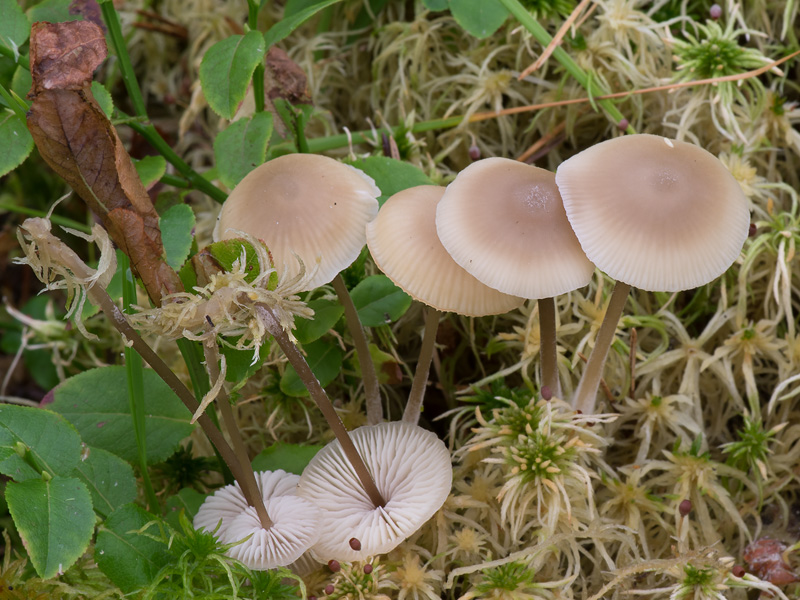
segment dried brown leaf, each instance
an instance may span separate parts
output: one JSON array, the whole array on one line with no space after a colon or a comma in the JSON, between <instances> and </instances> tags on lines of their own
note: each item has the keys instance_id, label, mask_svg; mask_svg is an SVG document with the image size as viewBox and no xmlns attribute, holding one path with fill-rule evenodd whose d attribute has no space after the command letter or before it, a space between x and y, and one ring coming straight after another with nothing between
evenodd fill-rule
<instances>
[{"instance_id":1,"label":"dried brown leaf","mask_svg":"<svg viewBox=\"0 0 800 600\"><path fill-rule=\"evenodd\" d=\"M102 15L100 7L96 0L73 0L69 6L69 14L74 15L81 15L85 20L93 23L99 27L105 32L107 31Z\"/></svg>"},{"instance_id":2,"label":"dried brown leaf","mask_svg":"<svg viewBox=\"0 0 800 600\"><path fill-rule=\"evenodd\" d=\"M51 89L78 90L91 83L93 71L106 59L107 51L104 33L97 25L88 21L73 21L64 23L36 22L32 28L30 46L30 63L33 82L29 98L42 91Z\"/></svg>"},{"instance_id":3,"label":"dried brown leaf","mask_svg":"<svg viewBox=\"0 0 800 600\"><path fill-rule=\"evenodd\" d=\"M267 97L271 100L282 98L293 104L313 104L308 88L306 75L300 66L289 58L288 53L274 46L269 49L266 58L266 64L265 68Z\"/></svg>"}]
</instances>

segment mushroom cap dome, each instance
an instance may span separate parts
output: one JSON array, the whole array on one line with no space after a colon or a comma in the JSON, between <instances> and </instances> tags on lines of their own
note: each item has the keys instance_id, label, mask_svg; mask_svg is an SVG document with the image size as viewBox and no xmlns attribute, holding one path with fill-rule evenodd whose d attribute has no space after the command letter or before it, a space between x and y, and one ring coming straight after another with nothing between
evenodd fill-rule
<instances>
[{"instance_id":1,"label":"mushroom cap dome","mask_svg":"<svg viewBox=\"0 0 800 600\"><path fill-rule=\"evenodd\" d=\"M214 234L215 241L238 237L236 231L243 231L265 242L271 253L279 273L291 277L301 272L298 257L303 261L307 274L314 273L304 289L312 289L329 282L357 258L365 243L365 225L377 215L379 190L372 179L358 169L324 156L311 154L289 154L266 162L249 173L234 189L223 205Z\"/></svg>"},{"instance_id":2,"label":"mushroom cap dome","mask_svg":"<svg viewBox=\"0 0 800 600\"><path fill-rule=\"evenodd\" d=\"M249 506L237 482L223 487L207 498L194 518L193 527L211 532L216 531L215 535L222 544L234 543L252 535L248 540L229 549L227 554L254 570L264 570L288 565L296 560L318 540L321 511L314 504L295 495L300 477L281 470L256 473L256 481L263 498L266 510L273 524L269 529L263 529L254 507Z\"/></svg>"},{"instance_id":3,"label":"mushroom cap dome","mask_svg":"<svg viewBox=\"0 0 800 600\"><path fill-rule=\"evenodd\" d=\"M445 191L445 187L425 185L406 189L393 195L383 204L376 218L367 225L367 244L377 265L392 281L415 299L442 311L449 311L468 316L481 316L504 313L519 307L524 299L503 293L482 283L457 264L444 248L436 232L436 208Z\"/></svg>"},{"instance_id":4,"label":"mushroom cap dome","mask_svg":"<svg viewBox=\"0 0 800 600\"><path fill-rule=\"evenodd\" d=\"M537 299L553 297L587 285L594 271L594 267L583 252L567 219L553 173L546 170L505 158L487 158L473 163L461 172L448 187L437 208L436 227L443 245L458 264L483 283L502 292L525 298Z\"/></svg>"},{"instance_id":5,"label":"mushroom cap dome","mask_svg":"<svg viewBox=\"0 0 800 600\"><path fill-rule=\"evenodd\" d=\"M337 440L332 442L318 452L303 472L298 488L298 496L311 501L322 509L324 517L321 523L319 542L312 547L312 553L325 562L329 560L352 561L389 552L423 525L443 504L450 492L452 484L452 469L450 455L445 445L435 434L410 423L400 421L360 427L349 433L386 503L385 507L374 507ZM361 550L355 551L348 543L352 537L361 542Z\"/></svg>"},{"instance_id":6,"label":"mushroom cap dome","mask_svg":"<svg viewBox=\"0 0 800 600\"><path fill-rule=\"evenodd\" d=\"M618 137L593 146L562 163L557 170L556 179L569 220L588 258L600 269L616 280L650 291L676 291L698 287L721 275L738 257L748 233L750 219L747 200L736 179L714 155L695 145L654 135L639 134Z\"/></svg>"}]
</instances>

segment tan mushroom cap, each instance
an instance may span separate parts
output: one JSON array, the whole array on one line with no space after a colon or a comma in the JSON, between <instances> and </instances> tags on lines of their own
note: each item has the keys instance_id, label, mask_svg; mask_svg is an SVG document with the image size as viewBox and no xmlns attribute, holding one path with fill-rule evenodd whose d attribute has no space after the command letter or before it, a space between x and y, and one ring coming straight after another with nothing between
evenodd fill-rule
<instances>
[{"instance_id":1,"label":"tan mushroom cap","mask_svg":"<svg viewBox=\"0 0 800 600\"><path fill-rule=\"evenodd\" d=\"M548 171L505 158L488 158L476 162L464 169L448 187L437 210L436 223L438 234L444 246L458 264L486 285L506 293L533 299L553 297L587 285L595 269L585 256L566 217L554 176Z\"/></svg>"},{"instance_id":2,"label":"tan mushroom cap","mask_svg":"<svg viewBox=\"0 0 800 600\"><path fill-rule=\"evenodd\" d=\"M569 219L586 254L595 265L614 279L649 291L678 291L706 284L726 271L738 256L748 234L750 217L746 198L735 178L715 156L698 146L653 135L639 134L620 137L600 143L570 158L557 169L556 178Z\"/></svg>"},{"instance_id":3,"label":"tan mushroom cap","mask_svg":"<svg viewBox=\"0 0 800 600\"><path fill-rule=\"evenodd\" d=\"M435 222L437 205L445 191L445 187L427 185L410 188L399 192L388 199L380 209L377 217L367 225L367 244L377 265L392 281L415 299L442 311L449 311L468 316L480 316L504 313L519 307L524 299L499 292L483 284L458 265L446 251L437 235Z\"/></svg>"},{"instance_id":4,"label":"tan mushroom cap","mask_svg":"<svg viewBox=\"0 0 800 600\"><path fill-rule=\"evenodd\" d=\"M230 544L251 536L248 540L229 549L226 553L254 570L264 570L289 565L300 558L319 538L318 526L322 513L314 504L295 495L300 476L277 470L256 473L256 480L268 514L274 524L268 529L263 528L254 508L248 505L237 482L219 489L203 503L193 521L194 529L204 529L209 532L216 531L215 535L222 544Z\"/></svg>"},{"instance_id":5,"label":"tan mushroom cap","mask_svg":"<svg viewBox=\"0 0 800 600\"><path fill-rule=\"evenodd\" d=\"M278 272L289 278L301 272L297 257L304 262L307 274L316 271L304 289L311 289L329 282L357 258L365 243L364 226L377 215L379 190L372 179L359 170L324 156L309 154L292 154L273 159L251 171L236 187L223 205L214 235L215 241L238 237L236 231L243 231L264 241L272 254Z\"/></svg>"},{"instance_id":6,"label":"tan mushroom cap","mask_svg":"<svg viewBox=\"0 0 800 600\"><path fill-rule=\"evenodd\" d=\"M321 522L319 542L312 547L312 553L321 560L354 561L389 552L417 530L440 509L452 487L452 470L449 452L444 444L435 434L410 423L399 421L357 428L351 432L351 437L386 502L385 507L375 507L367 495L338 441L330 443L317 453L302 474L297 493L300 497L311 501L322 509L324 516ZM348 544L351 537L360 540L361 550L355 550Z\"/></svg>"}]
</instances>

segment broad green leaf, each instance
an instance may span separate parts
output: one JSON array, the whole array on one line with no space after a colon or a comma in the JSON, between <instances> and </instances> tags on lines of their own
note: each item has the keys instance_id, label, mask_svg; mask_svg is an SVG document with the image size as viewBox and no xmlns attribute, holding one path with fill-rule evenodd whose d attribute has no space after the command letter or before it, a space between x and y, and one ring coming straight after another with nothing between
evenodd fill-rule
<instances>
[{"instance_id":1,"label":"broad green leaf","mask_svg":"<svg viewBox=\"0 0 800 600\"><path fill-rule=\"evenodd\" d=\"M15 71L11 83L11 89L20 99L25 99L31 88L32 84L32 78L29 70L21 66L18 66Z\"/></svg>"},{"instance_id":2,"label":"broad green leaf","mask_svg":"<svg viewBox=\"0 0 800 600\"><path fill-rule=\"evenodd\" d=\"M283 18L286 19L308 8L326 1L327 0L287 0L284 10Z\"/></svg>"},{"instance_id":3,"label":"broad green leaf","mask_svg":"<svg viewBox=\"0 0 800 600\"><path fill-rule=\"evenodd\" d=\"M251 284L260 273L259 263L255 249L247 242L238 238L213 243L201 250L198 254L208 254L216 261L223 270L231 271L235 262L241 261L244 254L246 274L244 279ZM185 288L190 289L197 285L197 277L192 262L187 262L179 273ZM269 278L268 288L273 289L277 286L278 278L277 273L273 272Z\"/></svg>"},{"instance_id":4,"label":"broad green leaf","mask_svg":"<svg viewBox=\"0 0 800 600\"><path fill-rule=\"evenodd\" d=\"M36 572L42 579L48 579L66 571L83 553L88 546L94 529L95 519L90 495L84 484L76 478L55 477L48 481L33 479L22 482L9 482L6 488L6 499L12 516Z\"/></svg>"},{"instance_id":5,"label":"broad green leaf","mask_svg":"<svg viewBox=\"0 0 800 600\"><path fill-rule=\"evenodd\" d=\"M295 326L294 335L301 344L307 344L318 339L336 325L344 312L344 307L336 301L324 299L316 299L308 302L308 306L314 310L314 315L311 319L299 318L295 319Z\"/></svg>"},{"instance_id":6,"label":"broad green leaf","mask_svg":"<svg viewBox=\"0 0 800 600\"><path fill-rule=\"evenodd\" d=\"M26 42L30 33L31 25L27 18L23 12L18 0L0 0L0 44L15 51Z\"/></svg>"},{"instance_id":7,"label":"broad green leaf","mask_svg":"<svg viewBox=\"0 0 800 600\"><path fill-rule=\"evenodd\" d=\"M155 525L143 533L138 533L144 527L158 518L134 504L127 504L113 513L98 531L94 555L95 561L104 574L124 592L130 593L151 583L160 570L170 560L167 545L152 538L159 533Z\"/></svg>"},{"instance_id":8,"label":"broad green leaf","mask_svg":"<svg viewBox=\"0 0 800 600\"><path fill-rule=\"evenodd\" d=\"M509 14L507 10L499 0L449 0L450 9L453 16L460 26L468 32L478 38L485 38L497 31L504 22Z\"/></svg>"},{"instance_id":9,"label":"broad green leaf","mask_svg":"<svg viewBox=\"0 0 800 600\"><path fill-rule=\"evenodd\" d=\"M234 35L215 44L207 51L202 60L199 73L203 91L210 107L223 118L231 119L244 98L255 68L263 61L266 48L262 33L252 30L245 35Z\"/></svg>"},{"instance_id":10,"label":"broad green leaf","mask_svg":"<svg viewBox=\"0 0 800 600\"><path fill-rule=\"evenodd\" d=\"M254 458L252 462L253 471L274 471L280 469L299 476L310 461L323 446L315 445L307 445L285 444L279 442L265 449Z\"/></svg>"},{"instance_id":11,"label":"broad green leaf","mask_svg":"<svg viewBox=\"0 0 800 600\"><path fill-rule=\"evenodd\" d=\"M447 10L449 5L448 0L423 0L423 4L428 10L435 11L442 11Z\"/></svg>"},{"instance_id":12,"label":"broad green leaf","mask_svg":"<svg viewBox=\"0 0 800 600\"><path fill-rule=\"evenodd\" d=\"M104 449L130 462L138 460L138 455L128 400L125 366L110 366L89 370L70 378L54 390L55 400L51 409L61 414L78 429L84 442L91 446ZM149 368L144 373L144 388L147 456L148 463L161 462L171 455L180 441L190 434L193 428L189 421L191 415L168 386Z\"/></svg>"},{"instance_id":13,"label":"broad green leaf","mask_svg":"<svg viewBox=\"0 0 800 600\"><path fill-rule=\"evenodd\" d=\"M193 240L192 234L196 221L191 207L185 204L179 204L170 208L160 217L159 221L166 258L168 265L174 269L178 270L188 258Z\"/></svg>"},{"instance_id":14,"label":"broad green leaf","mask_svg":"<svg viewBox=\"0 0 800 600\"><path fill-rule=\"evenodd\" d=\"M272 114L268 112L259 112L248 118L240 119L233 123L226 129L218 134L214 142L214 151L220 178L228 188L234 188L251 170L265 162L268 143L273 131L273 123Z\"/></svg>"},{"instance_id":15,"label":"broad green leaf","mask_svg":"<svg viewBox=\"0 0 800 600\"><path fill-rule=\"evenodd\" d=\"M25 123L13 111L0 109L0 140L4 140L0 144L0 177L8 173L20 165L32 151L34 143Z\"/></svg>"},{"instance_id":16,"label":"broad green leaf","mask_svg":"<svg viewBox=\"0 0 800 600\"><path fill-rule=\"evenodd\" d=\"M28 448L38 467L46 471L51 475L70 475L80 459L81 451L81 440L77 431L61 416L44 409L6 404L0 404L0 472L18 481L40 478L40 473L24 461L15 450L19 441Z\"/></svg>"},{"instance_id":17,"label":"broad green leaf","mask_svg":"<svg viewBox=\"0 0 800 600\"><path fill-rule=\"evenodd\" d=\"M166 160L161 156L147 156L139 160L134 160L134 165L139 176L145 188L148 188L162 177L166 171Z\"/></svg>"},{"instance_id":18,"label":"broad green leaf","mask_svg":"<svg viewBox=\"0 0 800 600\"><path fill-rule=\"evenodd\" d=\"M77 14L75 15L70 14L69 9L72 0L45 0L32 7L27 11L28 20L32 23L39 21L46 21L54 23L78 20L82 20L82 16Z\"/></svg>"},{"instance_id":19,"label":"broad green leaf","mask_svg":"<svg viewBox=\"0 0 800 600\"><path fill-rule=\"evenodd\" d=\"M39 386L48 390L56 386L60 381L57 370L53 362L52 352L47 349L25 349L23 353L23 360L28 371ZM64 311L55 305L51 297L44 295L37 295L30 299L21 309L22 313L37 320L48 321L47 326L41 323L36 326L52 328L47 334L57 338L66 326L62 319ZM16 354L22 342L22 325L16 323L5 331L0 339L0 350L11 355Z\"/></svg>"},{"instance_id":20,"label":"broad green leaf","mask_svg":"<svg viewBox=\"0 0 800 600\"><path fill-rule=\"evenodd\" d=\"M97 81L92 81L91 88L92 95L108 119L111 119L114 107L112 98L110 93L102 84Z\"/></svg>"},{"instance_id":21,"label":"broad green leaf","mask_svg":"<svg viewBox=\"0 0 800 600\"><path fill-rule=\"evenodd\" d=\"M134 476L133 470L129 464L115 455L99 448L87 448L82 459L74 471L74 476L84 482L90 492L95 511L105 517L121 506L134 501L137 496L136 480Z\"/></svg>"},{"instance_id":22,"label":"broad green leaf","mask_svg":"<svg viewBox=\"0 0 800 600\"><path fill-rule=\"evenodd\" d=\"M372 156L350 162L351 165L361 170L374 179L377 186L382 192L378 199L380 206L392 195L405 189L422 185L434 185L422 170L411 164L388 157Z\"/></svg>"},{"instance_id":23,"label":"broad green leaf","mask_svg":"<svg viewBox=\"0 0 800 600\"><path fill-rule=\"evenodd\" d=\"M264 34L264 38L267 49L285 38L301 25L311 18L322 9L337 3L342 0L322 0L316 3L286 17L274 25Z\"/></svg>"},{"instance_id":24,"label":"broad green leaf","mask_svg":"<svg viewBox=\"0 0 800 600\"><path fill-rule=\"evenodd\" d=\"M306 353L306 358L312 371L323 387L329 384L340 372L343 360L342 350L337 346L323 340L319 340L303 346L303 349ZM280 381L280 388L283 393L289 396L299 397L309 395L307 390L293 367L288 366Z\"/></svg>"},{"instance_id":25,"label":"broad green leaf","mask_svg":"<svg viewBox=\"0 0 800 600\"><path fill-rule=\"evenodd\" d=\"M360 282L351 292L351 296L358 312L359 318L364 326L371 327L383 325L399 319L410 307L412 299L384 275L373 275Z\"/></svg>"},{"instance_id":26,"label":"broad green leaf","mask_svg":"<svg viewBox=\"0 0 800 600\"><path fill-rule=\"evenodd\" d=\"M205 500L207 496L202 494L191 488L183 488L175 495L167 499L166 506L166 515L165 520L176 530L180 531L180 523L178 517L181 510L184 510L187 518L191 522Z\"/></svg>"},{"instance_id":27,"label":"broad green leaf","mask_svg":"<svg viewBox=\"0 0 800 600\"><path fill-rule=\"evenodd\" d=\"M269 340L266 340L259 349L258 355L254 361L254 350L240 350L224 345L221 346L221 353L225 356L227 368L226 373L226 380L235 384L231 391L235 391L242 387L252 375L262 367L267 358L270 346ZM235 343L234 339L229 342Z\"/></svg>"}]
</instances>

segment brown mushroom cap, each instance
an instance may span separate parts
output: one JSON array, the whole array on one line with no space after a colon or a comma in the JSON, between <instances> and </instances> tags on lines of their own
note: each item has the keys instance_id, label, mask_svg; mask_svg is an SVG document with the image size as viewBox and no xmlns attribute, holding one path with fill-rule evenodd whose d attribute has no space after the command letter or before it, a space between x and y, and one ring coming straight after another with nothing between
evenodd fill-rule
<instances>
[{"instance_id":1,"label":"brown mushroom cap","mask_svg":"<svg viewBox=\"0 0 800 600\"><path fill-rule=\"evenodd\" d=\"M620 137L597 144L565 161L557 170L556 179L568 217L586 254L595 265L614 279L650 291L675 291L693 288L707 283L722 274L738 256L748 234L750 216L746 198L735 178L716 157L698 146L653 135L639 134Z\"/></svg>"},{"instance_id":2,"label":"brown mushroom cap","mask_svg":"<svg viewBox=\"0 0 800 600\"><path fill-rule=\"evenodd\" d=\"M438 234L444 246L456 262L483 283L502 292L531 299L548 298L588 285L595 268L585 256L566 217L554 176L548 171L505 158L488 158L475 162L462 171L448 187L437 209L436 224Z\"/></svg>"},{"instance_id":3,"label":"brown mushroom cap","mask_svg":"<svg viewBox=\"0 0 800 600\"><path fill-rule=\"evenodd\" d=\"M297 493L301 498L309 500L321 508L324 516L319 525L320 539L311 552L324 563L331 559L342 561L362 560L366 557L389 552L418 529L439 510L449 494L452 486L452 470L449 452L444 444L435 434L410 423L399 421L357 428L351 432L351 437L386 502L385 507L377 507L371 502L338 441L331 442L316 454L302 474ZM356 551L350 543L352 537L360 541L360 549Z\"/></svg>"},{"instance_id":4,"label":"brown mushroom cap","mask_svg":"<svg viewBox=\"0 0 800 600\"><path fill-rule=\"evenodd\" d=\"M437 235L435 221L437 205L445 191L445 187L426 185L407 189L395 194L384 203L375 219L367 225L367 244L378 267L397 285L414 298L441 311L449 311L468 316L481 316L508 312L521 305L524 299L505 294L483 284L459 266L446 251Z\"/></svg>"},{"instance_id":5,"label":"brown mushroom cap","mask_svg":"<svg viewBox=\"0 0 800 600\"><path fill-rule=\"evenodd\" d=\"M357 258L365 243L364 226L377 215L379 190L372 179L355 168L324 156L309 154L292 154L273 159L251 171L236 187L223 205L215 232L215 241L238 237L235 231L243 231L264 241L270 250L279 273L291 277L299 273L300 269L296 256L302 259L307 273L315 272L304 288L310 289L329 282Z\"/></svg>"}]
</instances>

